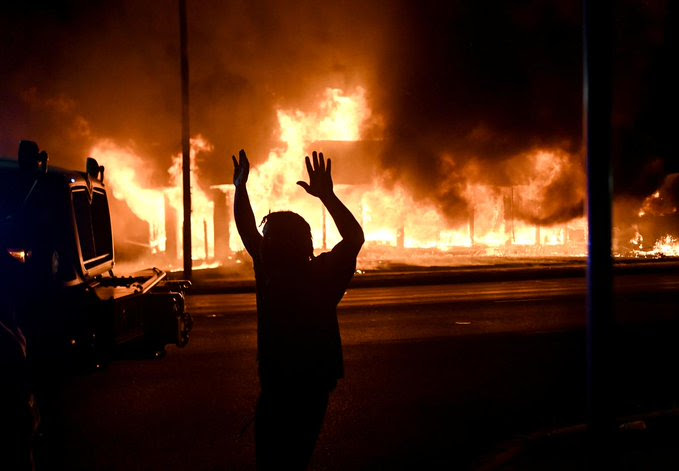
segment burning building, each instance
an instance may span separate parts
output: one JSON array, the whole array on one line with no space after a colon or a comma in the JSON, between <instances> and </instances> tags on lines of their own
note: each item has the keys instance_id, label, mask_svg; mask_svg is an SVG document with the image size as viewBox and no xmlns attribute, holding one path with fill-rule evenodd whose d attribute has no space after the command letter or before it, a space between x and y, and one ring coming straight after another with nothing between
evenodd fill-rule
<instances>
[{"instance_id":1,"label":"burning building","mask_svg":"<svg viewBox=\"0 0 679 471\"><path fill-rule=\"evenodd\" d=\"M582 176L574 167L573 156L559 150L541 150L509 160L501 171L507 174L502 185L471 168L462 193L466 203L463 214L451 219L434 199L417 200L404 186L380 169L374 156L382 152L382 141L362 139L361 128L374 117L367 106L365 89L357 88L352 95L336 89L327 89L320 103L311 112L279 110L280 144L270 152L266 161L252 169L250 189L252 203L256 216L283 209L294 209L309 221L317 250L330 247L339 241L339 235L319 203L302 193L295 183L303 177L302 157L313 149L323 150L334 162L336 191L358 217L367 236L363 258L392 257L417 263L418 254L428 250L469 255L583 255L585 236L582 214L583 194L569 189L568 195L576 195L574 217L558 219L558 207L549 201L554 184L563 184L564 175L578 179L573 185L582 185ZM168 174L169 186L149 189L142 160L129 149L119 147L110 141L102 141L93 147L91 154L111 169L109 180L115 198L125 201L129 209L147 225L148 241L137 241L136 247L145 246L149 255L163 255L171 265L179 266L181 239L180 213L181 203L178 174L179 156L175 157ZM210 144L200 137L192 140L193 251L195 260L210 265L228 263L229 254L243 250L231 217L232 190L230 184L212 185L210 193L201 188L198 156L210 148ZM446 165L455 165L449 155Z\"/></svg>"},{"instance_id":2,"label":"burning building","mask_svg":"<svg viewBox=\"0 0 679 471\"><path fill-rule=\"evenodd\" d=\"M452 155L443 155L440 179L455 187L456 195L465 203L452 215L441 195L435 192L428 198L418 198L380 166L375 156L383 153L384 142L378 139L363 139L361 129L379 119L368 108L365 89L359 87L350 93L328 88L312 110L278 110L279 138L277 146L269 152L267 160L252 169L249 188L254 212L260 217L271 211L290 209L300 213L311 225L315 248L321 250L332 246L339 241L339 235L320 204L300 190L295 183L304 178L303 156L318 148L335 161L333 168L336 191L356 215L365 231L366 245L361 257L364 263L385 258L414 263L455 263L454 256L586 256L586 237L584 178L580 156L557 148L539 148L508 158L489 172L472 159L456 170L457 163ZM108 167L114 197L124 200L135 215L147 224L148 241L138 241L136 247L146 246L148 255L164 256L170 265L179 266L181 241L181 194L179 178L179 155L168 172L169 185L156 189L146 186L142 159L109 141L102 141L93 147L91 154ZM230 184L211 185L208 192L201 187L199 156L212 148L203 137L192 139L193 253L198 266L212 266L229 263L230 255L243 249L232 219L232 188ZM672 244L656 219L650 230L648 210L659 217L676 212L676 207L667 208L659 203L659 193L647 198L639 215L639 225L650 239ZM622 241L619 252L623 255L674 254L656 246L630 245ZM675 179L669 178L661 193L671 195ZM229 160L224 156L224 179L230 176Z\"/></svg>"}]
</instances>

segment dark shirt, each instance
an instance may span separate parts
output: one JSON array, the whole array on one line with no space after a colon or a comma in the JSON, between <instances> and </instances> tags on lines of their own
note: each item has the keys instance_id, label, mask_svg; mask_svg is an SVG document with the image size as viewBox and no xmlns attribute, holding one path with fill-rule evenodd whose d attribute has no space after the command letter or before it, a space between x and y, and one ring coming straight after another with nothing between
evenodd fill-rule
<instances>
[{"instance_id":1,"label":"dark shirt","mask_svg":"<svg viewBox=\"0 0 679 471\"><path fill-rule=\"evenodd\" d=\"M355 270L356 262L355 251L351 250L345 242L340 242L329 252L323 253L296 270L274 273L267 270L258 253L253 258L257 290L258 328L258 356L260 381L263 388L271 385L292 384L303 382L332 388L343 375L343 357L336 308L343 296Z\"/></svg>"}]
</instances>

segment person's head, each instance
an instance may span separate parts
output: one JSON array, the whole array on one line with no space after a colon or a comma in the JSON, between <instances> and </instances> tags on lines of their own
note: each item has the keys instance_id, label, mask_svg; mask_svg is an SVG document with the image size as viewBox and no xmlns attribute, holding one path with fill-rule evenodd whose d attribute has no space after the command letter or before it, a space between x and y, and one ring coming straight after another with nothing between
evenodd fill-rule
<instances>
[{"instance_id":1,"label":"person's head","mask_svg":"<svg viewBox=\"0 0 679 471\"><path fill-rule=\"evenodd\" d=\"M281 211L270 213L261 220L264 225L262 245L260 249L263 263L268 267L274 269L293 269L302 265L313 257L313 246L310 225L299 215L290 211Z\"/></svg>"}]
</instances>

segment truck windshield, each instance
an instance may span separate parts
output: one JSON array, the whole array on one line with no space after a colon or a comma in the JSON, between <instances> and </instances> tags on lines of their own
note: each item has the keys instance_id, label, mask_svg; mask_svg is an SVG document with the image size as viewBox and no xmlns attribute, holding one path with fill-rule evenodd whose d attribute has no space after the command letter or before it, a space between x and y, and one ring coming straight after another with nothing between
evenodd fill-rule
<instances>
[{"instance_id":1,"label":"truck windshield","mask_svg":"<svg viewBox=\"0 0 679 471\"><path fill-rule=\"evenodd\" d=\"M106 193L97 190L93 191L91 201L88 191L84 189L74 189L72 193L73 205L81 251L85 268L89 269L99 264L112 259L113 251L110 217Z\"/></svg>"}]
</instances>

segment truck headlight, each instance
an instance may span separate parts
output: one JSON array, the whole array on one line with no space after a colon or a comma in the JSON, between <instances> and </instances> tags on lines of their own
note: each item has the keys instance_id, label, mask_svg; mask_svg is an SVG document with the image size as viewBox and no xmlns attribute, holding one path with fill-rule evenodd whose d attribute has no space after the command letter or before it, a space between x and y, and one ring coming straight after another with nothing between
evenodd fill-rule
<instances>
[{"instance_id":1,"label":"truck headlight","mask_svg":"<svg viewBox=\"0 0 679 471\"><path fill-rule=\"evenodd\" d=\"M20 249L8 248L7 250L9 255L13 258L21 263L26 263L31 257L31 250Z\"/></svg>"}]
</instances>

